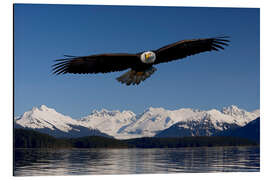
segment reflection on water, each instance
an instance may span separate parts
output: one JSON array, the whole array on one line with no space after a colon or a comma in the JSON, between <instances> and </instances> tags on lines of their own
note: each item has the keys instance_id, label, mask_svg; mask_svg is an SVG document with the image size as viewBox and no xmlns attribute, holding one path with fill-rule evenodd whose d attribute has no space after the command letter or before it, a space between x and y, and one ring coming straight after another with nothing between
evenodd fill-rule
<instances>
[{"instance_id":1,"label":"reflection on water","mask_svg":"<svg viewBox=\"0 0 270 180\"><path fill-rule=\"evenodd\" d=\"M14 175L17 176L51 175L79 175L102 174L124 174L147 173L166 173L189 172L229 172L260 171L260 160L259 147L212 147L208 148L204 147L202 148L152 149L62 149L58 150L50 149L15 149Z\"/></svg>"}]
</instances>

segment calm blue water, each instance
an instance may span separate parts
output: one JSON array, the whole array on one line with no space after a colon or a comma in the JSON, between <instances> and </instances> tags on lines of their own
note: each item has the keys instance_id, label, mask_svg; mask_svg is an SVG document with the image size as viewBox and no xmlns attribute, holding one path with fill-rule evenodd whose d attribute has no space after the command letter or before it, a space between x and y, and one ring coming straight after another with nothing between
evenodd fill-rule
<instances>
[{"instance_id":1,"label":"calm blue water","mask_svg":"<svg viewBox=\"0 0 270 180\"><path fill-rule=\"evenodd\" d=\"M206 173L213 172L258 172L260 169L260 158L259 147L207 147L198 148L157 149L63 149L59 150L47 149L15 149L14 176L59 175L75 175L108 174L165 173L183 173L202 172Z\"/></svg>"}]
</instances>

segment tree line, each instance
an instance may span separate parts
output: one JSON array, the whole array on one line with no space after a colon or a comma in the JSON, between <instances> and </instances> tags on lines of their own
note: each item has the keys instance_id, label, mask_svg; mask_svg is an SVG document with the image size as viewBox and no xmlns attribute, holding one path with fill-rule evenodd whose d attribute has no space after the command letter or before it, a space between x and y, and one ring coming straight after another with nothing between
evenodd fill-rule
<instances>
[{"instance_id":1,"label":"tree line","mask_svg":"<svg viewBox=\"0 0 270 180\"><path fill-rule=\"evenodd\" d=\"M191 147L199 147L226 146L237 146L258 145L257 143L246 139L234 137L214 136L183 137L175 138L163 138L149 137L139 138L124 140L119 140L117 139L99 136L91 136L76 138L56 138L47 134L41 133L33 130L19 129L14 129L14 139L13 143L15 148L168 148Z\"/></svg>"}]
</instances>

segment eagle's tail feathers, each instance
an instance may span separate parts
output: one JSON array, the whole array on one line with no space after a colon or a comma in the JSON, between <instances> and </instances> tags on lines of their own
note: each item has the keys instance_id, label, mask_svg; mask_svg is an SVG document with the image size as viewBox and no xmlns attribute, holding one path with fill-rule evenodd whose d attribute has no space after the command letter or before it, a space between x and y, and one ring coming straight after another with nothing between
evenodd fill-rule
<instances>
[{"instance_id":1,"label":"eagle's tail feathers","mask_svg":"<svg viewBox=\"0 0 270 180\"><path fill-rule=\"evenodd\" d=\"M140 71L138 72L134 70L132 70L132 69L125 73L116 79L120 82L129 86L129 85L133 84L131 85L137 85L141 83L143 81L151 76L156 70L156 68L154 67L150 67L150 68L144 71Z\"/></svg>"}]
</instances>

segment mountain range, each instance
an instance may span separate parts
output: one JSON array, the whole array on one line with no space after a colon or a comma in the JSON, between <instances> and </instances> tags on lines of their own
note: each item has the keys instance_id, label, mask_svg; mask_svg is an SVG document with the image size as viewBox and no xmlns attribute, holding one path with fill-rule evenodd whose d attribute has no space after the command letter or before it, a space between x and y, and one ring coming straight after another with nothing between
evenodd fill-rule
<instances>
[{"instance_id":1,"label":"mountain range","mask_svg":"<svg viewBox=\"0 0 270 180\"><path fill-rule=\"evenodd\" d=\"M104 109L99 111L95 110L87 116L78 119L74 119L58 112L54 109L50 108L45 105L41 105L40 107L33 107L32 110L26 112L22 115L14 119L14 128L20 128L31 129L58 137L78 137L94 135L109 137L113 137L119 139L126 139L144 137L166 137L197 136L210 136L218 133L243 127L260 116L260 111L256 110L251 112L241 109L234 105L226 107L221 110L214 109L208 110L202 110L187 108L183 108L175 110L167 110L163 108L155 108L151 107L147 109L142 113L137 115L131 111L111 111Z\"/></svg>"}]
</instances>

